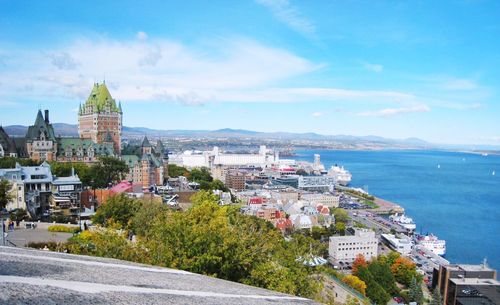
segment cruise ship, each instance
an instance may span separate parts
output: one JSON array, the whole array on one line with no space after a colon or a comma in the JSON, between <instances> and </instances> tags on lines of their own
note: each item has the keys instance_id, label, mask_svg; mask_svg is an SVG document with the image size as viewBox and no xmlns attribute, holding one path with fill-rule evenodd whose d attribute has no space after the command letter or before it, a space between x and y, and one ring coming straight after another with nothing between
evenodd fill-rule
<instances>
[{"instance_id":1,"label":"cruise ship","mask_svg":"<svg viewBox=\"0 0 500 305\"><path fill-rule=\"evenodd\" d=\"M442 256L446 255L446 242L447 241L438 239L438 237L432 234L428 235L416 235L416 240L417 244L427 249L435 254Z\"/></svg>"},{"instance_id":2,"label":"cruise ship","mask_svg":"<svg viewBox=\"0 0 500 305\"><path fill-rule=\"evenodd\" d=\"M346 186L351 182L352 174L348 171L342 167L335 165L330 168L327 174L328 176L332 176L336 179L337 183L343 186Z\"/></svg>"},{"instance_id":3,"label":"cruise ship","mask_svg":"<svg viewBox=\"0 0 500 305\"><path fill-rule=\"evenodd\" d=\"M412 218L408 217L407 217L403 214L399 215L397 212L396 214L389 216L389 219L395 223L399 224L401 226L406 229L410 231L412 231L416 229L416 224L414 223Z\"/></svg>"}]
</instances>

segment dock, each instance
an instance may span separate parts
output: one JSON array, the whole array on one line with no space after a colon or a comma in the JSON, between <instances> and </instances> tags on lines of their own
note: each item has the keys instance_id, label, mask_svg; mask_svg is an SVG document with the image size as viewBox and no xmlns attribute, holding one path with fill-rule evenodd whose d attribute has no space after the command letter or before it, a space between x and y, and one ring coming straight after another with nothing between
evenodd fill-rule
<instances>
[{"instance_id":1,"label":"dock","mask_svg":"<svg viewBox=\"0 0 500 305\"><path fill-rule=\"evenodd\" d=\"M389 201L376 197L375 198L374 203L379 207L375 209L371 209L370 212L377 214L389 214L400 213L404 213L404 208L401 206L393 202Z\"/></svg>"}]
</instances>

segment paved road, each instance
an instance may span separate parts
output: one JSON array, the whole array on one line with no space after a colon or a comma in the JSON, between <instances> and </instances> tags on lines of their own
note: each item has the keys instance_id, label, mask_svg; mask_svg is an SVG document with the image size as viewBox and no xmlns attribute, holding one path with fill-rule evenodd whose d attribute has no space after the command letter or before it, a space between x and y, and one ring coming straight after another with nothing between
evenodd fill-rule
<instances>
[{"instance_id":1,"label":"paved road","mask_svg":"<svg viewBox=\"0 0 500 305\"><path fill-rule=\"evenodd\" d=\"M26 229L22 227L21 228L17 228L13 231L8 232L7 240L19 247L26 246L27 243L32 242L46 242L50 241L61 242L66 242L72 235L71 233L49 232L46 228L42 228L38 227L35 229Z\"/></svg>"},{"instance_id":2,"label":"paved road","mask_svg":"<svg viewBox=\"0 0 500 305\"><path fill-rule=\"evenodd\" d=\"M82 256L20 248L0 247L0 304L69 304L73 305L84 304L198 304L202 305L223 304L317 304L310 300L279 293L178 270L155 267L111 259Z\"/></svg>"}]
</instances>

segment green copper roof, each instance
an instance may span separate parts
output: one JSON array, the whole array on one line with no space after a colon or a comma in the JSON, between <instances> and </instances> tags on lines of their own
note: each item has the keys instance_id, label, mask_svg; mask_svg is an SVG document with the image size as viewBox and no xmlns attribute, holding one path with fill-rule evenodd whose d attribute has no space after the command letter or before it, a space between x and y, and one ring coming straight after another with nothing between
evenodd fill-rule
<instances>
[{"instance_id":1,"label":"green copper roof","mask_svg":"<svg viewBox=\"0 0 500 305\"><path fill-rule=\"evenodd\" d=\"M87 107L92 107L92 112L104 112L109 110L111 112L117 112L121 113L120 107L118 107L115 101L112 97L105 83L99 84L100 83L95 83L91 92L88 98L83 107L82 111L85 112Z\"/></svg>"},{"instance_id":2,"label":"green copper roof","mask_svg":"<svg viewBox=\"0 0 500 305\"><path fill-rule=\"evenodd\" d=\"M58 138L58 155L63 155L67 151L72 151L80 148L87 150L93 147L95 155L100 156L114 156L114 149L112 144L107 144L101 143L103 144L95 143L91 139L73 138Z\"/></svg>"},{"instance_id":3,"label":"green copper roof","mask_svg":"<svg viewBox=\"0 0 500 305\"><path fill-rule=\"evenodd\" d=\"M145 136L142 142L141 147L152 147L152 146L149 141L147 137L148 136Z\"/></svg>"},{"instance_id":4,"label":"green copper roof","mask_svg":"<svg viewBox=\"0 0 500 305\"><path fill-rule=\"evenodd\" d=\"M37 116L34 125L29 126L28 129L26 136L26 139L31 142L40 138L40 134L43 133L45 134L47 140L54 141L56 140L53 127L50 123L46 122L42 114L42 110L38 110Z\"/></svg>"},{"instance_id":5,"label":"green copper roof","mask_svg":"<svg viewBox=\"0 0 500 305\"><path fill-rule=\"evenodd\" d=\"M122 155L121 158L129 167L132 167L139 162L139 157L135 155Z\"/></svg>"}]
</instances>

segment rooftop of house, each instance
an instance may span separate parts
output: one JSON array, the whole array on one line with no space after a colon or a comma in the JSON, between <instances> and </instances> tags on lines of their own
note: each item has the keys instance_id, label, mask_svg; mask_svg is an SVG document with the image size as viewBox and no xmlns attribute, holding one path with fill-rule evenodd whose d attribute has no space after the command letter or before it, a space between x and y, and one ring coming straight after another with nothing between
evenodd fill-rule
<instances>
[{"instance_id":1,"label":"rooftop of house","mask_svg":"<svg viewBox=\"0 0 500 305\"><path fill-rule=\"evenodd\" d=\"M113 259L74 255L45 251L0 246L0 299L7 304L69 304L73 305L88 304L218 304L317 304L310 300L254 287L178 270L139 264Z\"/></svg>"}]
</instances>

